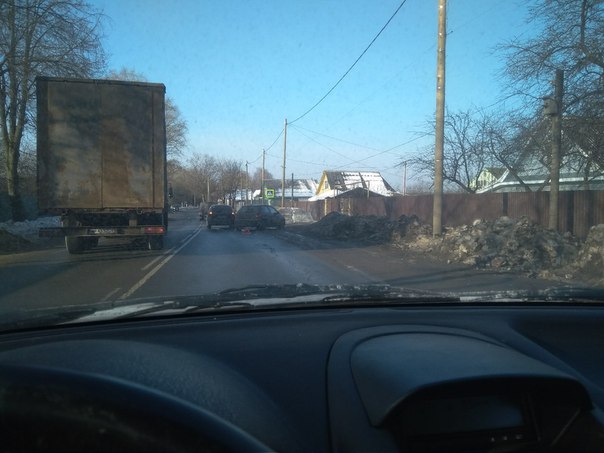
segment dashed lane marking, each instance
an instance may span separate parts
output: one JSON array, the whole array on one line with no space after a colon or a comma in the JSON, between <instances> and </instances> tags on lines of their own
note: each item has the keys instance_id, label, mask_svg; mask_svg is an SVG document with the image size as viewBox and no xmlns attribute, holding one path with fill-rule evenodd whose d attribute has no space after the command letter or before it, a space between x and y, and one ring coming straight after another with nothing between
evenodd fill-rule
<instances>
[{"instance_id":1,"label":"dashed lane marking","mask_svg":"<svg viewBox=\"0 0 604 453\"><path fill-rule=\"evenodd\" d=\"M120 288L119 287L114 289L110 292L104 297L100 300L100 302L104 302L109 300L122 289Z\"/></svg>"},{"instance_id":2,"label":"dashed lane marking","mask_svg":"<svg viewBox=\"0 0 604 453\"><path fill-rule=\"evenodd\" d=\"M191 235L184 243L175 250L171 249L165 254L168 256L161 255L157 258L164 258L160 262L126 292L119 297L120 300L126 299L139 289L156 273L187 245L200 233L201 229L200 227L191 234Z\"/></svg>"}]
</instances>

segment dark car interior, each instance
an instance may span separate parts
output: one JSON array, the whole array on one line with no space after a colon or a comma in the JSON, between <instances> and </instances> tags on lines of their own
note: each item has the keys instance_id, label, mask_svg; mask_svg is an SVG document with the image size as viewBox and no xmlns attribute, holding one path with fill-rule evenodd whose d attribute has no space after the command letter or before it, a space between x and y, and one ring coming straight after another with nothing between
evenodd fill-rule
<instances>
[{"instance_id":1,"label":"dark car interior","mask_svg":"<svg viewBox=\"0 0 604 453\"><path fill-rule=\"evenodd\" d=\"M212 311L176 317L124 319L119 322L59 326L39 330L4 333L0 338L0 410L3 451L78 451L83 450L349 452L446 451L604 451L604 328L604 312L600 306L490 305L423 305L399 306L346 306L327 308L254 309L225 313Z\"/></svg>"}]
</instances>

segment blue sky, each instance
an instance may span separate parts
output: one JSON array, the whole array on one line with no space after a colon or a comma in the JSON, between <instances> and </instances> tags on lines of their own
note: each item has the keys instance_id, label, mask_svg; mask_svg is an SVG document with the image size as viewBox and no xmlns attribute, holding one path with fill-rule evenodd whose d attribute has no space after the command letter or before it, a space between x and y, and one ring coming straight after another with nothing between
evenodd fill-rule
<instances>
[{"instance_id":1,"label":"blue sky","mask_svg":"<svg viewBox=\"0 0 604 453\"><path fill-rule=\"evenodd\" d=\"M179 107L189 126L189 151L250 162L250 171L261 164L259 158L263 148L268 148L266 166L276 177L281 175L283 136L269 149L282 130L285 117L291 122L312 107L338 80L363 51L401 3L400 0L92 0L107 16L104 45L109 55L109 69L126 67L144 75L149 81L165 83L168 95ZM395 165L425 148L432 138L418 138L435 109L436 40L437 36L437 0L409 0L342 83L313 111L288 127L286 172L288 176L319 178L323 169L379 170L394 187L401 186L402 170ZM524 1L478 0L448 0L447 21L447 105L449 109L502 108L503 104L495 104L502 97L502 56L493 49L499 43L531 32L526 23L527 8Z\"/></svg>"}]
</instances>

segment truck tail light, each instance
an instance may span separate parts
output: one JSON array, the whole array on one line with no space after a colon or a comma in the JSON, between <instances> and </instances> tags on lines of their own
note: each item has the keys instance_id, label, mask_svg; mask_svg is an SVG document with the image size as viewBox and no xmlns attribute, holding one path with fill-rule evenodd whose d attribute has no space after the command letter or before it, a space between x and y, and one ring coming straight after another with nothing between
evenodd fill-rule
<instances>
[{"instance_id":1,"label":"truck tail light","mask_svg":"<svg viewBox=\"0 0 604 453\"><path fill-rule=\"evenodd\" d=\"M144 230L145 234L164 234L165 232L165 227L163 226L147 226L149 227L145 227Z\"/></svg>"}]
</instances>

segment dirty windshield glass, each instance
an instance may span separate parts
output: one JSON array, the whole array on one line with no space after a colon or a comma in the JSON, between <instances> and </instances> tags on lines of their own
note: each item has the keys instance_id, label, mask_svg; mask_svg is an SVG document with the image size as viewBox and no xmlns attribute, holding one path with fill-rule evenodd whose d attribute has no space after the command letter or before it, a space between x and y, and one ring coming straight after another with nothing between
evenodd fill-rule
<instances>
[{"instance_id":1,"label":"dirty windshield glass","mask_svg":"<svg viewBox=\"0 0 604 453\"><path fill-rule=\"evenodd\" d=\"M547 300L563 301L604 284L604 3L594 0L485 1L481 0L334 0L276 1L11 0L0 2L0 310L6 328L35 319L42 324L77 318L99 310L154 305L199 296L210 307L213 300L281 299L335 290L378 303L387 294L402 303L408 294L422 294L422 304L446 295L473 293L476 300L506 294L556 295ZM319 299L327 306L333 297Z\"/></svg>"}]
</instances>

